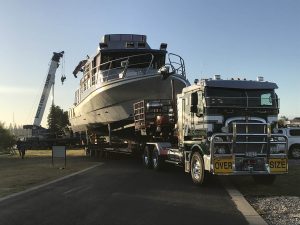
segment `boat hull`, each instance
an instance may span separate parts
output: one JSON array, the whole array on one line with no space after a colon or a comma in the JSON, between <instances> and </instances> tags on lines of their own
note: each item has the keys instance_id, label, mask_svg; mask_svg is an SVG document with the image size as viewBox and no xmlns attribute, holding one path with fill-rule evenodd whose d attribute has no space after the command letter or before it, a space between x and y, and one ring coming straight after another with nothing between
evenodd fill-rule
<instances>
[{"instance_id":1,"label":"boat hull","mask_svg":"<svg viewBox=\"0 0 300 225\"><path fill-rule=\"evenodd\" d=\"M69 118L73 132L79 132L88 130L92 128L95 129L102 127L105 125L110 124L115 128L133 123L133 104L138 101L145 99L172 99L172 92L171 81L173 78L174 84L174 93L176 94L181 93L182 89L188 85L188 81L181 76L176 74L172 75L166 79L162 79L161 74L150 75L123 79L116 79L118 80L108 82L96 88L91 92L78 104L71 109L71 113L69 113Z\"/></svg>"}]
</instances>

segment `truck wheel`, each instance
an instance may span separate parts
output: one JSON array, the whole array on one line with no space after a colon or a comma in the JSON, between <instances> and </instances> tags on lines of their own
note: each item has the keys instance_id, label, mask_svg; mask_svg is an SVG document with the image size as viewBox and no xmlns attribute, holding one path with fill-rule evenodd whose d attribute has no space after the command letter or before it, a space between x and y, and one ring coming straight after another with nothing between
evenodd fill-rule
<instances>
[{"instance_id":1,"label":"truck wheel","mask_svg":"<svg viewBox=\"0 0 300 225\"><path fill-rule=\"evenodd\" d=\"M294 145L290 148L289 153L290 158L296 159L300 159L300 145Z\"/></svg>"},{"instance_id":2,"label":"truck wheel","mask_svg":"<svg viewBox=\"0 0 300 225\"><path fill-rule=\"evenodd\" d=\"M203 184L204 180L204 171L205 171L204 167L204 163L203 158L200 154L199 152L194 152L191 159L191 176L193 181L196 185L200 185Z\"/></svg>"},{"instance_id":3,"label":"truck wheel","mask_svg":"<svg viewBox=\"0 0 300 225\"><path fill-rule=\"evenodd\" d=\"M143 154L142 158L143 156L143 163L145 167L151 169L149 168L153 168L152 167L151 152L148 146L145 146Z\"/></svg>"},{"instance_id":4,"label":"truck wheel","mask_svg":"<svg viewBox=\"0 0 300 225\"><path fill-rule=\"evenodd\" d=\"M154 150L152 152L152 164L154 169L158 171L158 170L162 169L163 165L163 162L161 158L158 153L158 151L155 147Z\"/></svg>"},{"instance_id":5,"label":"truck wheel","mask_svg":"<svg viewBox=\"0 0 300 225\"><path fill-rule=\"evenodd\" d=\"M259 184L268 185L272 185L274 182L276 178L276 175L256 175L252 176L255 182L255 183Z\"/></svg>"}]
</instances>

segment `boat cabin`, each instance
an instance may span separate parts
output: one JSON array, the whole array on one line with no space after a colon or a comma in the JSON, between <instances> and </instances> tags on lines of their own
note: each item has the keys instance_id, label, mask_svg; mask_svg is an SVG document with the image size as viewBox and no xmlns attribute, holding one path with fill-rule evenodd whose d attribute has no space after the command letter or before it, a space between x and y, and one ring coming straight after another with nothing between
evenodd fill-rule
<instances>
[{"instance_id":1,"label":"boat cabin","mask_svg":"<svg viewBox=\"0 0 300 225\"><path fill-rule=\"evenodd\" d=\"M126 77L142 76L144 75L155 74L159 69L165 65L167 50L167 43L162 43L159 49L151 49L147 42L147 38L146 35L129 34L108 34L103 36L98 46L96 55L93 57L87 57L87 59L80 62L73 72L74 76L76 77L78 72L84 72L80 82L80 89L76 95L79 96L84 92L97 84L101 85L103 83L118 79L122 79ZM76 98L75 103L81 98Z\"/></svg>"}]
</instances>

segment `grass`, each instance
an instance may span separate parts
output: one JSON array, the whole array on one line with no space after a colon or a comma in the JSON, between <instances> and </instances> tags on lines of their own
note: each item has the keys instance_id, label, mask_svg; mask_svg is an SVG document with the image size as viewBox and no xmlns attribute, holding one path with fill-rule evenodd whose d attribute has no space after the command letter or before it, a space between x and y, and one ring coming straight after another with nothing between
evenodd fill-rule
<instances>
[{"instance_id":1,"label":"grass","mask_svg":"<svg viewBox=\"0 0 300 225\"><path fill-rule=\"evenodd\" d=\"M0 155L0 197L1 197L17 192L21 191L33 186L44 183L89 167L96 164L97 162L86 156L84 150L67 150L67 161L66 168L64 168L64 159L55 159L53 167L52 163L51 150L27 150L24 160L17 155L9 156L11 155Z\"/></svg>"},{"instance_id":2,"label":"grass","mask_svg":"<svg viewBox=\"0 0 300 225\"><path fill-rule=\"evenodd\" d=\"M253 196L257 197L284 196L296 196L300 197L300 165L289 165L289 170L288 174L282 175L277 176L275 182L271 185L256 184L251 176L247 176L231 177L230 179L232 182L243 195L247 197L251 197Z\"/></svg>"}]
</instances>

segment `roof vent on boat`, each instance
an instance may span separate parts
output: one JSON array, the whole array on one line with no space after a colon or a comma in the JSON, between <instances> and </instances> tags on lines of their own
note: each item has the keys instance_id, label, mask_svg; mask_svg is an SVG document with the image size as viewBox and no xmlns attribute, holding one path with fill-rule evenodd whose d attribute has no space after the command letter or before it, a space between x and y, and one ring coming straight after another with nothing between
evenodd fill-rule
<instances>
[{"instance_id":1,"label":"roof vent on boat","mask_svg":"<svg viewBox=\"0 0 300 225\"><path fill-rule=\"evenodd\" d=\"M262 82L264 81L264 77L262 76L258 76L257 79L257 81Z\"/></svg>"},{"instance_id":2,"label":"roof vent on boat","mask_svg":"<svg viewBox=\"0 0 300 225\"><path fill-rule=\"evenodd\" d=\"M101 42L100 41L99 47L100 45L100 49L107 48L108 47L107 43Z\"/></svg>"},{"instance_id":3,"label":"roof vent on boat","mask_svg":"<svg viewBox=\"0 0 300 225\"><path fill-rule=\"evenodd\" d=\"M166 50L167 48L167 43L161 43L160 48L160 50Z\"/></svg>"},{"instance_id":4,"label":"roof vent on boat","mask_svg":"<svg viewBox=\"0 0 300 225\"><path fill-rule=\"evenodd\" d=\"M214 80L221 80L221 75L214 75Z\"/></svg>"}]
</instances>

